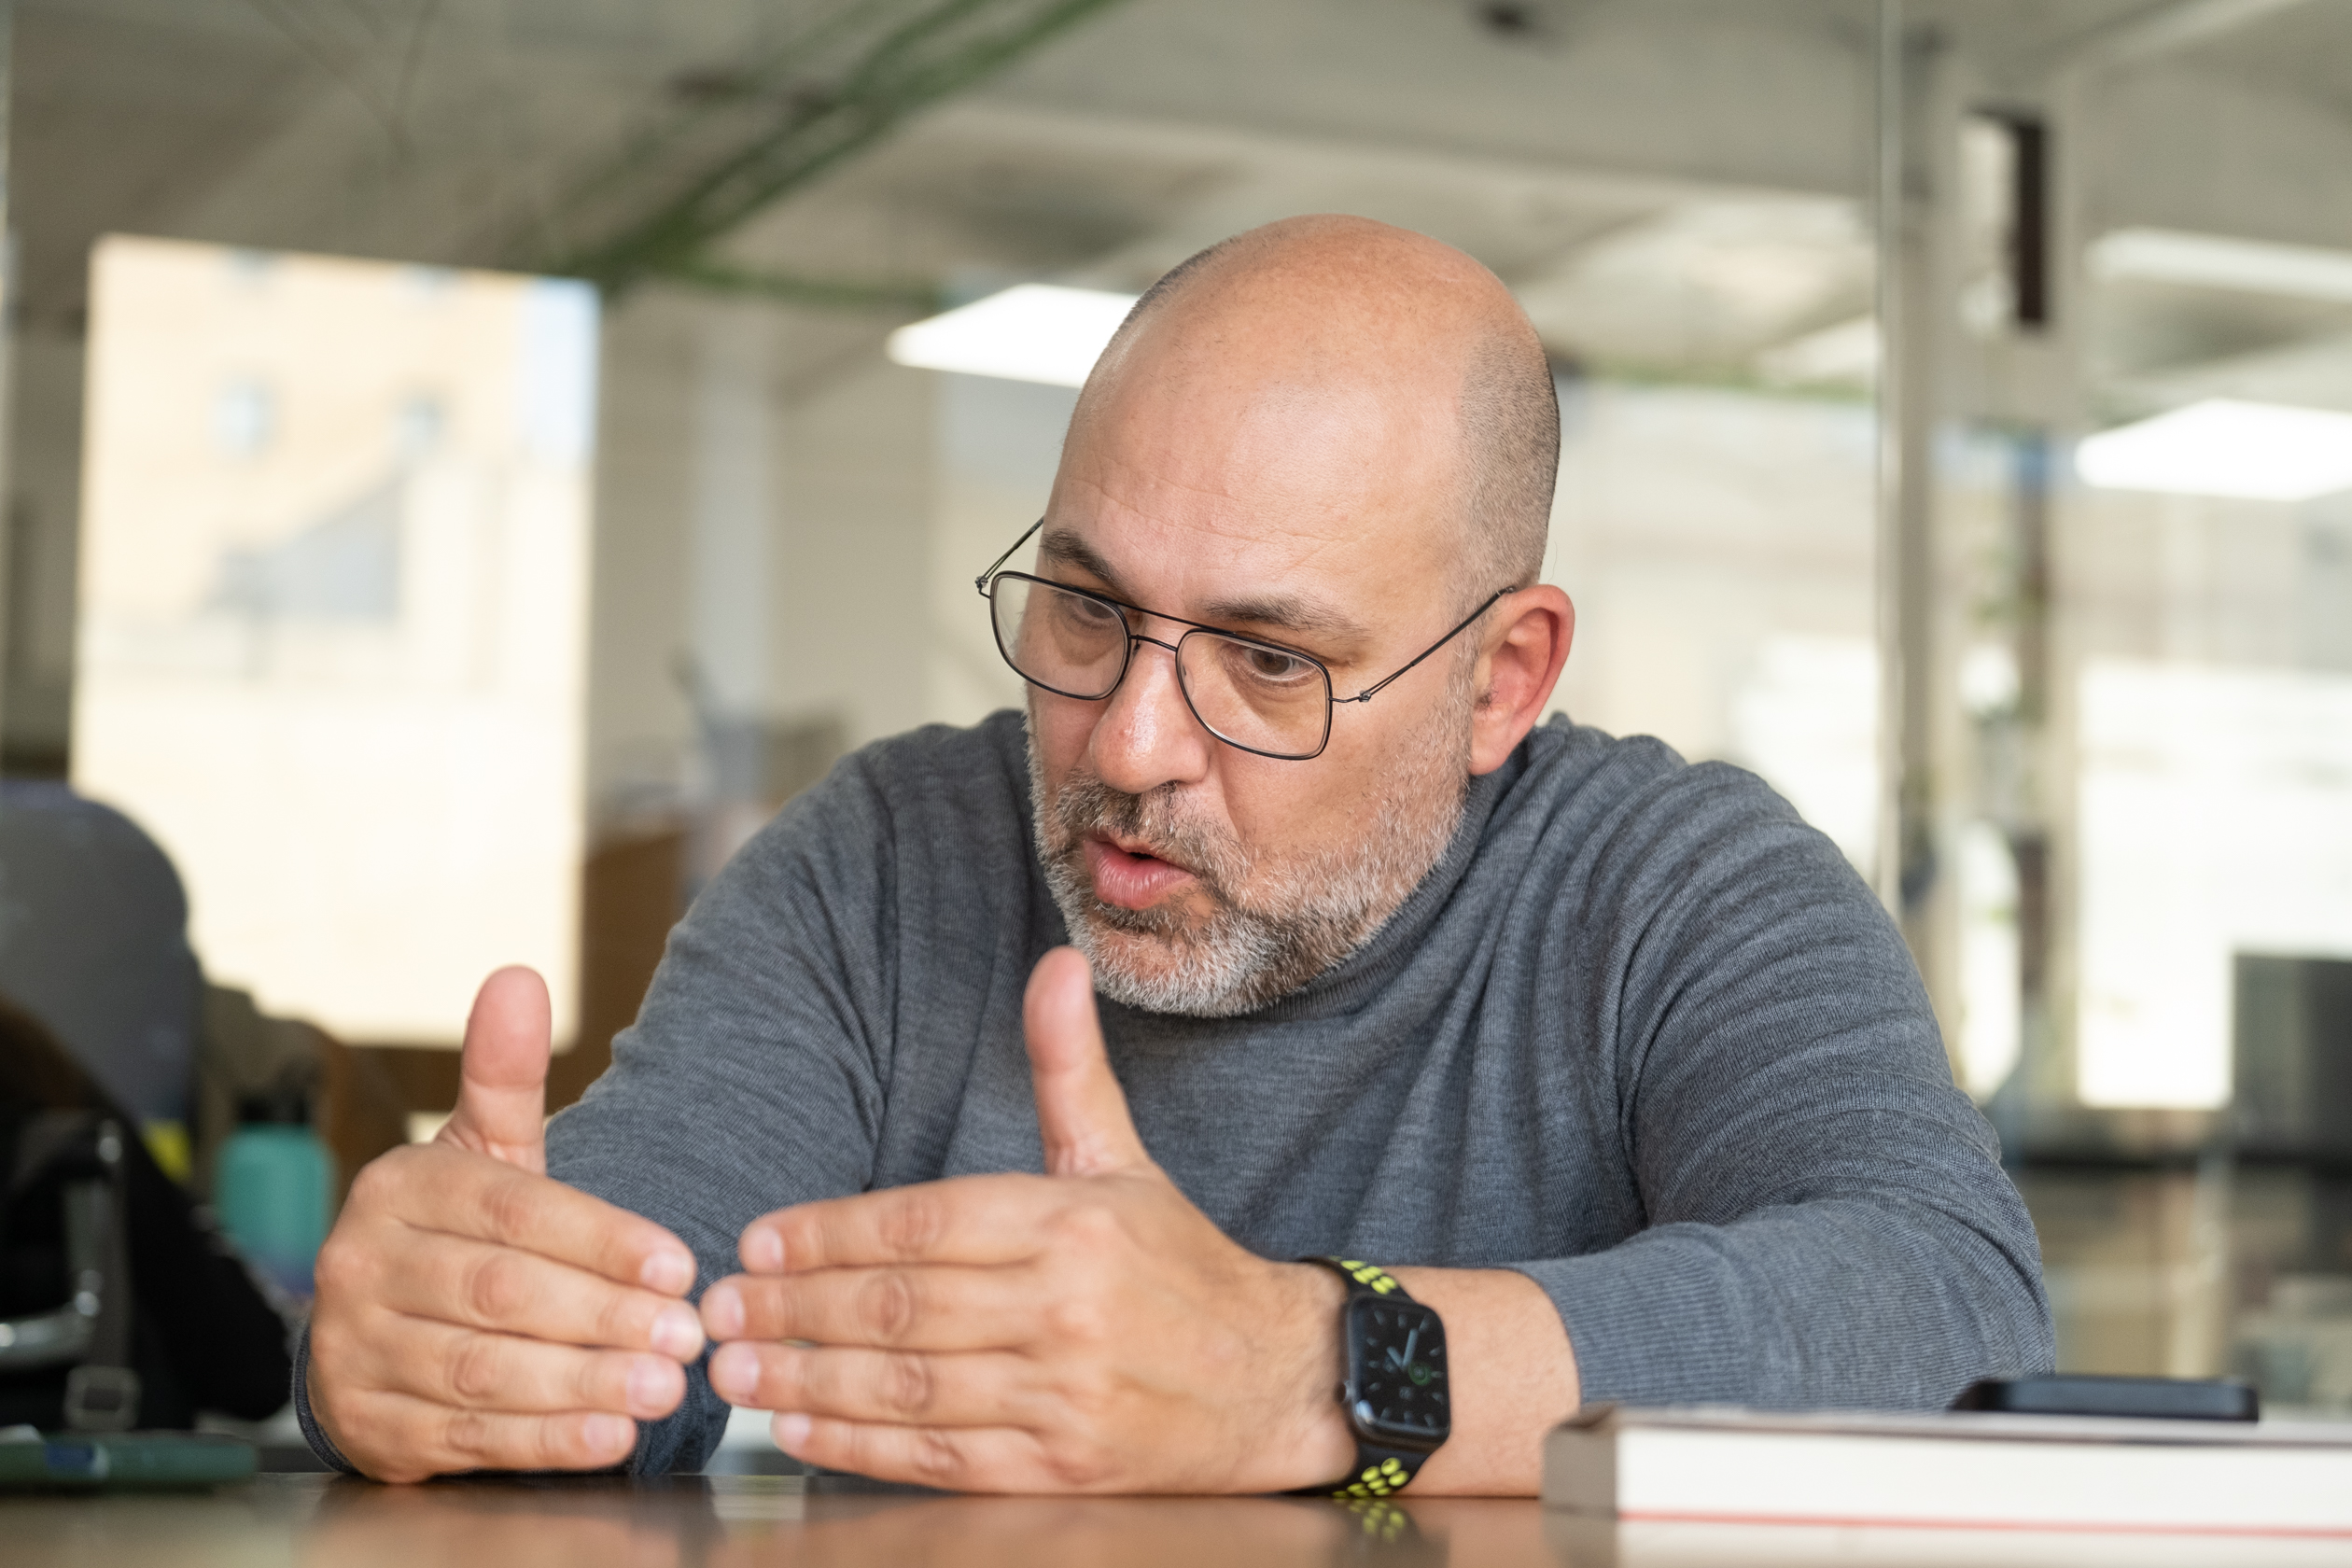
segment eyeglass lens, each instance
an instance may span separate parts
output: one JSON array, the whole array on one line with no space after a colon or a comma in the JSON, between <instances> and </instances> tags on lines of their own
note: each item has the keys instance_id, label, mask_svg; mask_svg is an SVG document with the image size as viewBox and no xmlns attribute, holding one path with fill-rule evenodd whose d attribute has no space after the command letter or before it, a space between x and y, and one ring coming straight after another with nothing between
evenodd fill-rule
<instances>
[{"instance_id":1,"label":"eyeglass lens","mask_svg":"<svg viewBox=\"0 0 2352 1568\"><path fill-rule=\"evenodd\" d=\"M1307 757L1322 750L1330 722L1331 687L1324 668L1309 659L1205 629L1191 629L1177 640L1177 669L1182 689L1199 721L1221 739L1248 749L1281 757ZM989 585L995 634L1002 654L1018 674L1048 691L1084 700L1100 700L1114 691L1127 665L1129 628L1120 611L1098 599L1023 578L1001 574Z\"/></svg>"}]
</instances>

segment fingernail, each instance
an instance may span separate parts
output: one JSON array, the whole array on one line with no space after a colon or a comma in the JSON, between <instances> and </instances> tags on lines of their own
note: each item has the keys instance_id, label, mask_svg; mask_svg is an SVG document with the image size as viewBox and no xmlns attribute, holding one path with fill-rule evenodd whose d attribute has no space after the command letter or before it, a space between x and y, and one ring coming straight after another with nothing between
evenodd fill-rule
<instances>
[{"instance_id":1,"label":"fingernail","mask_svg":"<svg viewBox=\"0 0 2352 1568\"><path fill-rule=\"evenodd\" d=\"M784 1246L780 1235L774 1230L763 1227L747 1231L741 1242L740 1254L747 1268L754 1271L780 1272L784 1266Z\"/></svg>"},{"instance_id":2,"label":"fingernail","mask_svg":"<svg viewBox=\"0 0 2352 1568\"><path fill-rule=\"evenodd\" d=\"M664 1308L652 1323L651 1341L654 1349L681 1362L691 1358L700 1351L704 1338L700 1320L691 1308L679 1304Z\"/></svg>"},{"instance_id":3,"label":"fingernail","mask_svg":"<svg viewBox=\"0 0 2352 1568\"><path fill-rule=\"evenodd\" d=\"M626 1396L632 1410L649 1416L660 1413L670 1402L675 1390L676 1368L672 1364L648 1357L639 1357L633 1360L626 1380Z\"/></svg>"},{"instance_id":4,"label":"fingernail","mask_svg":"<svg viewBox=\"0 0 2352 1568\"><path fill-rule=\"evenodd\" d=\"M738 1288L723 1281L705 1294L702 1304L702 1321L713 1339L725 1340L741 1337L745 1327L745 1310Z\"/></svg>"},{"instance_id":5,"label":"fingernail","mask_svg":"<svg viewBox=\"0 0 2352 1568\"><path fill-rule=\"evenodd\" d=\"M777 1413L772 1421L772 1435L778 1448L797 1457L799 1449L805 1444L811 1431L811 1421L807 1415L796 1412Z\"/></svg>"},{"instance_id":6,"label":"fingernail","mask_svg":"<svg viewBox=\"0 0 2352 1568\"><path fill-rule=\"evenodd\" d=\"M626 1418L607 1413L594 1413L585 1419L582 1435L591 1453L616 1455L634 1447L636 1436L636 1424Z\"/></svg>"},{"instance_id":7,"label":"fingernail","mask_svg":"<svg viewBox=\"0 0 2352 1568\"><path fill-rule=\"evenodd\" d=\"M680 1295L692 1286L694 1275L693 1264L687 1255L663 1249L649 1256L641 1266L640 1279L645 1287L671 1295Z\"/></svg>"},{"instance_id":8,"label":"fingernail","mask_svg":"<svg viewBox=\"0 0 2352 1568\"><path fill-rule=\"evenodd\" d=\"M756 1395L758 1379L757 1355L747 1344L723 1345L712 1357L708 1366L708 1375L713 1390L731 1404L748 1403Z\"/></svg>"}]
</instances>

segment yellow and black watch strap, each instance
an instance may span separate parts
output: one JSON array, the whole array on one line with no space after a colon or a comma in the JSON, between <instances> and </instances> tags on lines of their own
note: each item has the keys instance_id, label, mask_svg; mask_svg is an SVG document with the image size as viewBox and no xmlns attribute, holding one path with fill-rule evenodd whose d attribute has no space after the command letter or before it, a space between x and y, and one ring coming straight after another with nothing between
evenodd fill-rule
<instances>
[{"instance_id":1,"label":"yellow and black watch strap","mask_svg":"<svg viewBox=\"0 0 2352 1568\"><path fill-rule=\"evenodd\" d=\"M1426 1452L1390 1448L1371 1442L1358 1433L1355 1464L1351 1474L1330 1483L1300 1489L1300 1494L1348 1500L1382 1499L1405 1489L1429 1456ZM1365 1297L1413 1300L1401 1282L1379 1266L1363 1261L1326 1255L1311 1255L1298 1260L1329 1268L1349 1283L1349 1300Z\"/></svg>"},{"instance_id":2,"label":"yellow and black watch strap","mask_svg":"<svg viewBox=\"0 0 2352 1568\"><path fill-rule=\"evenodd\" d=\"M1301 1490L1306 1494L1343 1500L1386 1498L1403 1490L1413 1478L1429 1454L1400 1449L1387 1449L1357 1438L1356 1473L1334 1482Z\"/></svg>"},{"instance_id":3,"label":"yellow and black watch strap","mask_svg":"<svg viewBox=\"0 0 2352 1568\"><path fill-rule=\"evenodd\" d=\"M1412 1299L1399 1281L1379 1266L1360 1261L1324 1255L1315 1255L1299 1260L1329 1268L1350 1282L1353 1290L1367 1291L1379 1295Z\"/></svg>"}]
</instances>

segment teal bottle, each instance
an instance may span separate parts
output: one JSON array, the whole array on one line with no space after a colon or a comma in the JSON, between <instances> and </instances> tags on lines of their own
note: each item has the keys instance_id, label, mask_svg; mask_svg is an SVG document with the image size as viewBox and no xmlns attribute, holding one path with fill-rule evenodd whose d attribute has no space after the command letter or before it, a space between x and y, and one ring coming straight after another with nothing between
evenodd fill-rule
<instances>
[{"instance_id":1,"label":"teal bottle","mask_svg":"<svg viewBox=\"0 0 2352 1568\"><path fill-rule=\"evenodd\" d=\"M328 1229L332 1177L331 1158L303 1118L301 1101L255 1099L240 1106L240 1126L219 1150L215 1169L214 1207L217 1219L256 1267L291 1294L307 1298L314 1291L313 1269Z\"/></svg>"}]
</instances>

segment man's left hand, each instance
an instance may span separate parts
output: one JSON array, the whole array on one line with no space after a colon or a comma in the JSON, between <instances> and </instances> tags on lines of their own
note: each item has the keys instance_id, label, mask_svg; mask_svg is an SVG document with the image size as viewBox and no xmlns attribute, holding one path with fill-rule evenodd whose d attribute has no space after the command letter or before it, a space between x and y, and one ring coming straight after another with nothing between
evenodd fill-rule
<instances>
[{"instance_id":1,"label":"man's left hand","mask_svg":"<svg viewBox=\"0 0 2352 1568\"><path fill-rule=\"evenodd\" d=\"M738 1249L747 1272L716 1283L702 1301L713 1388L733 1404L774 1410L777 1444L804 1463L882 1478L972 1491L1267 1491L1314 1484L1346 1470L1355 1450L1332 1392L1338 1376L1339 1281L1317 1267L1269 1262L1232 1243L1177 1188L1146 1154L1106 1057L1085 959L1063 947L1041 959L1026 990L1025 1027L1048 1174L963 1177L778 1211L748 1225Z\"/></svg>"}]
</instances>

